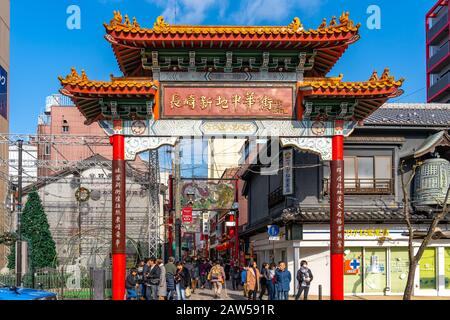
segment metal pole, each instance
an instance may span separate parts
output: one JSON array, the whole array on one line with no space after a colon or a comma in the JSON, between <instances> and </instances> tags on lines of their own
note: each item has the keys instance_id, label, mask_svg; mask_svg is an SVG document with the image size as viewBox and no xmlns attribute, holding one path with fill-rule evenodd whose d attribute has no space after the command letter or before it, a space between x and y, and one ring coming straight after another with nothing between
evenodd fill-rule
<instances>
[{"instance_id":1,"label":"metal pole","mask_svg":"<svg viewBox=\"0 0 450 320\"><path fill-rule=\"evenodd\" d=\"M322 297L322 285L319 285L319 300L320 300L324 299Z\"/></svg>"},{"instance_id":2,"label":"metal pole","mask_svg":"<svg viewBox=\"0 0 450 320\"><path fill-rule=\"evenodd\" d=\"M22 272L23 274L22 265L22 241L21 226L22 204L22 188L23 162L22 156L23 150L23 140L18 140L18 183L17 206L17 232L18 236L16 250L16 287L20 287L22 283Z\"/></svg>"}]
</instances>

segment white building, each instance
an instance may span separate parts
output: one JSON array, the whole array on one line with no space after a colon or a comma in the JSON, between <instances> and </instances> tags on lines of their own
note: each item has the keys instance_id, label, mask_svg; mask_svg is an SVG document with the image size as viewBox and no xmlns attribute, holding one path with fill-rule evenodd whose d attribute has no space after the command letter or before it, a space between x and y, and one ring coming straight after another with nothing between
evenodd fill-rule
<instances>
[{"instance_id":1,"label":"white building","mask_svg":"<svg viewBox=\"0 0 450 320\"><path fill-rule=\"evenodd\" d=\"M29 145L23 145L22 157L23 177L22 179L24 187L33 183L37 182L38 171L37 168L38 150L37 146ZM19 153L17 145L9 145L9 176L12 183L16 184L18 179Z\"/></svg>"}]
</instances>

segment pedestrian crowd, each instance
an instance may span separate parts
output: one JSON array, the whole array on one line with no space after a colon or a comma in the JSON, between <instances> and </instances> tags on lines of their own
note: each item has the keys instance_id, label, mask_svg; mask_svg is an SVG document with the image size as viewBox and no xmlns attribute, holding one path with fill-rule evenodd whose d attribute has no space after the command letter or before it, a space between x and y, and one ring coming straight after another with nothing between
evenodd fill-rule
<instances>
[{"instance_id":1,"label":"pedestrian crowd","mask_svg":"<svg viewBox=\"0 0 450 320\"><path fill-rule=\"evenodd\" d=\"M212 261L208 259L188 259L177 262L171 256L166 264L160 259L151 258L140 262L136 267L131 269L126 279L127 300L186 300L197 290L202 290L206 288L213 291L215 299L221 299L223 290L228 283L234 291L243 290L243 296L249 300L262 300L267 293L268 300L288 300L292 277L290 272L287 268L286 263L282 261L277 264L273 263L263 263L260 270L256 262L252 262L248 266L240 267L234 262ZM312 272L309 268L307 262L303 260L296 275L296 279L298 283L298 291L295 297L297 301L303 293L304 300L308 299L309 288L313 278Z\"/></svg>"}]
</instances>

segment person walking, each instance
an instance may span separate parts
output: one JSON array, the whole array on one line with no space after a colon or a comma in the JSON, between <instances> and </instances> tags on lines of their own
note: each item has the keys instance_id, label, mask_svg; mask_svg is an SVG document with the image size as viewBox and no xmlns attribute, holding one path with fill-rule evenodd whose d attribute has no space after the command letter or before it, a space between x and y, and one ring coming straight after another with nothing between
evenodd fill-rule
<instances>
[{"instance_id":1,"label":"person walking","mask_svg":"<svg viewBox=\"0 0 450 320\"><path fill-rule=\"evenodd\" d=\"M278 268L275 273L276 279L277 295L277 300L288 300L288 296L290 288L291 277L291 273L286 268L286 263L284 262L280 262Z\"/></svg>"},{"instance_id":2,"label":"person walking","mask_svg":"<svg viewBox=\"0 0 450 320\"><path fill-rule=\"evenodd\" d=\"M298 300L300 299L302 293L304 293L304 300L308 300L308 295L310 287L310 285L313 279L313 275L311 270L310 270L308 266L307 261L303 260L302 260L300 264L301 266L297 273L297 279L299 288L295 299Z\"/></svg>"},{"instance_id":3,"label":"person walking","mask_svg":"<svg viewBox=\"0 0 450 320\"><path fill-rule=\"evenodd\" d=\"M240 270L239 266L236 265L232 267L230 271L230 275L232 283L232 289L235 291L239 290L239 287L241 280Z\"/></svg>"},{"instance_id":4,"label":"person walking","mask_svg":"<svg viewBox=\"0 0 450 320\"><path fill-rule=\"evenodd\" d=\"M258 269L257 264L254 260L247 270L246 283L247 284L248 298L250 300L256 300L257 293L259 288L260 278L260 272Z\"/></svg>"},{"instance_id":5,"label":"person walking","mask_svg":"<svg viewBox=\"0 0 450 320\"><path fill-rule=\"evenodd\" d=\"M137 281L138 279L138 274L137 270L133 267L128 275L125 283L127 294L127 300L137 300L138 296L137 295L137 290L139 286Z\"/></svg>"},{"instance_id":6,"label":"person walking","mask_svg":"<svg viewBox=\"0 0 450 320\"><path fill-rule=\"evenodd\" d=\"M148 260L148 264L149 268L147 274L146 273L147 285L147 294L146 296L147 300L158 300L158 290L160 283L161 270L160 269L156 262L156 258L152 258Z\"/></svg>"},{"instance_id":7,"label":"person walking","mask_svg":"<svg viewBox=\"0 0 450 320\"><path fill-rule=\"evenodd\" d=\"M249 268L245 267L244 266L241 272L241 284L243 287L244 297L247 297L248 293L247 288L247 269Z\"/></svg>"},{"instance_id":8,"label":"person walking","mask_svg":"<svg viewBox=\"0 0 450 320\"><path fill-rule=\"evenodd\" d=\"M139 288L138 295L138 299L143 300L145 300L145 290L146 286L144 284L144 270L145 262L144 260L140 260L137 266L137 280Z\"/></svg>"},{"instance_id":9,"label":"person walking","mask_svg":"<svg viewBox=\"0 0 450 320\"><path fill-rule=\"evenodd\" d=\"M199 267L201 289L204 289L207 280L208 272L208 265L206 261L207 260L202 260Z\"/></svg>"},{"instance_id":10,"label":"person walking","mask_svg":"<svg viewBox=\"0 0 450 320\"><path fill-rule=\"evenodd\" d=\"M186 300L186 289L191 287L191 280L190 275L188 271L184 266L182 262L178 262L176 265L177 269L176 273L174 277L176 288L177 296L177 300Z\"/></svg>"},{"instance_id":11,"label":"person walking","mask_svg":"<svg viewBox=\"0 0 450 320\"><path fill-rule=\"evenodd\" d=\"M218 299L221 298L221 294L223 285L225 282L225 272L223 268L220 264L219 261L216 261L210 271L208 275L208 281L212 284L214 292L214 299Z\"/></svg>"},{"instance_id":12,"label":"person walking","mask_svg":"<svg viewBox=\"0 0 450 320\"><path fill-rule=\"evenodd\" d=\"M191 271L191 279L192 289L192 293L195 293L196 288L197 290L200 275L199 266L199 261L196 259L195 258L193 265L193 267Z\"/></svg>"},{"instance_id":13,"label":"person walking","mask_svg":"<svg viewBox=\"0 0 450 320\"><path fill-rule=\"evenodd\" d=\"M263 298L268 288L267 282L269 277L269 264L267 263L263 263L261 270L260 285L260 291L259 300L263 300Z\"/></svg>"},{"instance_id":14,"label":"person walking","mask_svg":"<svg viewBox=\"0 0 450 320\"><path fill-rule=\"evenodd\" d=\"M177 267L174 263L175 260L174 257L169 257L168 262L165 266L166 274L167 294L167 299L170 300L174 300L175 293L176 291L176 287L174 278L177 271Z\"/></svg>"},{"instance_id":15,"label":"person walking","mask_svg":"<svg viewBox=\"0 0 450 320\"><path fill-rule=\"evenodd\" d=\"M177 268L175 264L175 258L173 257L169 257L168 262L165 266L166 272L167 273L172 273L170 274L175 275L177 270Z\"/></svg>"},{"instance_id":16,"label":"person walking","mask_svg":"<svg viewBox=\"0 0 450 320\"><path fill-rule=\"evenodd\" d=\"M166 270L162 259L157 259L156 261L156 265L159 267L160 271L160 275L158 291L158 299L161 300L165 300L167 296L167 289Z\"/></svg>"},{"instance_id":17,"label":"person walking","mask_svg":"<svg viewBox=\"0 0 450 320\"><path fill-rule=\"evenodd\" d=\"M268 269L268 276L267 285L269 297L269 300L276 300L277 295L276 286L276 278L275 273L276 269L276 265L275 263L271 263Z\"/></svg>"}]
</instances>

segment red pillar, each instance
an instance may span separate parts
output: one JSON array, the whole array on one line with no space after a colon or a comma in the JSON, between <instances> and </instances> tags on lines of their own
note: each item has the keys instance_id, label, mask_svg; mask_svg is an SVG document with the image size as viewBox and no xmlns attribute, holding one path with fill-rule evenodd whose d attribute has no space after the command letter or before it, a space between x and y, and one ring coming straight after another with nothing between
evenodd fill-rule
<instances>
[{"instance_id":1,"label":"red pillar","mask_svg":"<svg viewBox=\"0 0 450 320\"><path fill-rule=\"evenodd\" d=\"M331 183L330 202L330 244L331 262L330 287L331 300L344 300L344 210L344 148L343 121L336 121L335 126L335 133L332 139Z\"/></svg>"},{"instance_id":2,"label":"red pillar","mask_svg":"<svg viewBox=\"0 0 450 320\"><path fill-rule=\"evenodd\" d=\"M111 139L113 147L113 161L112 168L113 172L112 191L112 300L125 300L126 255L126 178L125 155L125 139L123 133L121 121L114 121L114 134Z\"/></svg>"}]
</instances>

